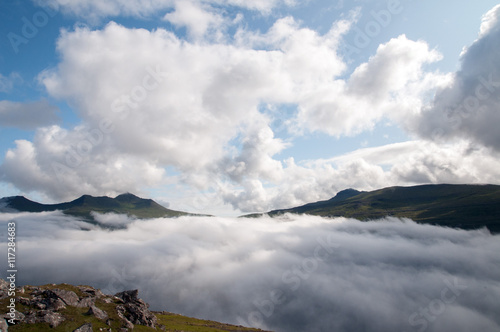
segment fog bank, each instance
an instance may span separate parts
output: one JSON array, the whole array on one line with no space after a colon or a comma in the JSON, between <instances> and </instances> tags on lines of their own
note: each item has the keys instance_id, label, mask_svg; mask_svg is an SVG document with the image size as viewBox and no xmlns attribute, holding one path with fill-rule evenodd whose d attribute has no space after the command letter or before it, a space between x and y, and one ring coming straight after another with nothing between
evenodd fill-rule
<instances>
[{"instance_id":1,"label":"fog bank","mask_svg":"<svg viewBox=\"0 0 500 332\"><path fill-rule=\"evenodd\" d=\"M318 217L289 215L279 219L262 218L254 219L187 217L171 219L134 220L118 215L97 215L101 223L126 228L112 231L82 222L58 212L38 213L0 214L0 242L6 253L7 221L15 221L17 226L17 246L18 284L70 283L91 285L109 293L139 288L141 298L150 303L153 310L164 310L197 317L281 331L500 331L500 256L500 237L491 235L486 230L466 231L416 224L411 221L392 218L373 222L361 222L346 218L326 219ZM6 261L1 260L1 271L6 271Z\"/></svg>"}]
</instances>

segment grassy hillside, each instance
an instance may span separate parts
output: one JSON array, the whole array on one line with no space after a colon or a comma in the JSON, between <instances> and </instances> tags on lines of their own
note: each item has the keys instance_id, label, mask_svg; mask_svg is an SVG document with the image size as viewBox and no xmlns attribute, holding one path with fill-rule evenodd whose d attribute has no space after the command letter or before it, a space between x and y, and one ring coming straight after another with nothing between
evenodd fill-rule
<instances>
[{"instance_id":1,"label":"grassy hillside","mask_svg":"<svg viewBox=\"0 0 500 332\"><path fill-rule=\"evenodd\" d=\"M500 233L500 186L494 185L454 185L443 184L439 185L425 185L409 187L391 187L369 192L359 192L351 189L340 193L330 200L317 202L294 208L270 211L269 215L274 216L286 213L294 213L316 215L330 217L349 217L361 220L367 220L381 218L387 216L403 217L410 218L417 222L466 229L474 229L484 227L495 233Z\"/></svg>"}]
</instances>

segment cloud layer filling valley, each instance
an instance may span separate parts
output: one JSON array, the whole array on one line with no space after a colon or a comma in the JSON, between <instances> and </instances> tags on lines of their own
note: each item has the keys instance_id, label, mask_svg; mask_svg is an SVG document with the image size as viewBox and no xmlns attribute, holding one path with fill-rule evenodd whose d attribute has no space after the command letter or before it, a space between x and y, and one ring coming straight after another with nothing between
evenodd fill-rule
<instances>
[{"instance_id":1,"label":"cloud layer filling valley","mask_svg":"<svg viewBox=\"0 0 500 332\"><path fill-rule=\"evenodd\" d=\"M203 318L282 331L469 331L473 330L496 331L500 329L499 309L500 287L500 240L486 231L464 231L416 224L408 220L389 219L375 222L362 222L340 218L334 220L308 216L289 216L278 220L266 218L252 219L185 217L174 219L130 220L123 216L97 216L103 224L126 225L126 229L109 231L81 222L57 212L34 214L0 214L1 224L11 220L17 221L19 284L69 283L93 285L109 293L138 288L142 298L149 302L154 310L165 310ZM2 226L2 242L6 236Z\"/></svg>"}]
</instances>

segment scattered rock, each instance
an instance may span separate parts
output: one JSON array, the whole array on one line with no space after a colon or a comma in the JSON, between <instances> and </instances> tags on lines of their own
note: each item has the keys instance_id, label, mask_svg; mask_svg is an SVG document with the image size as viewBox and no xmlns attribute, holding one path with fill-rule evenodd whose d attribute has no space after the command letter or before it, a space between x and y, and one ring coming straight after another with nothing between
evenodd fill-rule
<instances>
[{"instance_id":1,"label":"scattered rock","mask_svg":"<svg viewBox=\"0 0 500 332\"><path fill-rule=\"evenodd\" d=\"M117 306L118 313L127 320L133 324L143 325L148 326L154 328L157 323L157 319L155 315L148 309L149 305L142 300L138 298L138 290L132 290L128 291L125 291L117 294L114 296L120 299L125 303Z\"/></svg>"},{"instance_id":2,"label":"scattered rock","mask_svg":"<svg viewBox=\"0 0 500 332\"><path fill-rule=\"evenodd\" d=\"M40 310L38 311L30 311L28 315L24 318L24 322L31 324L44 322L49 323L50 327L54 328L55 327L56 327L66 319L59 313L48 310Z\"/></svg>"},{"instance_id":3,"label":"scattered rock","mask_svg":"<svg viewBox=\"0 0 500 332\"><path fill-rule=\"evenodd\" d=\"M66 319L59 313L50 311L43 311L42 313L41 311L43 321L47 322L52 328L56 327Z\"/></svg>"},{"instance_id":4,"label":"scattered rock","mask_svg":"<svg viewBox=\"0 0 500 332\"><path fill-rule=\"evenodd\" d=\"M113 299L108 297L104 297L103 299L102 297L102 301L109 304L109 303L113 303Z\"/></svg>"},{"instance_id":5,"label":"scattered rock","mask_svg":"<svg viewBox=\"0 0 500 332\"><path fill-rule=\"evenodd\" d=\"M66 304L59 298L55 299L51 299L50 303L47 305L47 309L56 311L67 308L66 307Z\"/></svg>"},{"instance_id":6,"label":"scattered rock","mask_svg":"<svg viewBox=\"0 0 500 332\"><path fill-rule=\"evenodd\" d=\"M116 297L120 299L125 303L133 302L137 300L138 300L138 291L137 289L135 290L130 290L122 292L115 294L115 298Z\"/></svg>"},{"instance_id":7,"label":"scattered rock","mask_svg":"<svg viewBox=\"0 0 500 332\"><path fill-rule=\"evenodd\" d=\"M129 315L128 319L134 324L145 325L154 328L157 323L157 317L147 309L147 306L134 303L128 303L124 305L127 310Z\"/></svg>"},{"instance_id":8,"label":"scattered rock","mask_svg":"<svg viewBox=\"0 0 500 332\"><path fill-rule=\"evenodd\" d=\"M76 306L77 307L81 308L90 307L93 305L95 305L96 298L94 297L87 297L80 299L80 300Z\"/></svg>"},{"instance_id":9,"label":"scattered rock","mask_svg":"<svg viewBox=\"0 0 500 332\"><path fill-rule=\"evenodd\" d=\"M26 316L22 313L16 310L14 313L14 317L11 317L10 314L7 313L2 316L1 318L3 318L8 321L9 320L14 319L14 322L20 322L24 321L25 317Z\"/></svg>"},{"instance_id":10,"label":"scattered rock","mask_svg":"<svg viewBox=\"0 0 500 332\"><path fill-rule=\"evenodd\" d=\"M132 329L134 328L134 324L130 321L128 319L126 316L126 313L127 311L123 305L119 305L115 308L117 309L118 316L122 322L123 326L128 329Z\"/></svg>"},{"instance_id":11,"label":"scattered rock","mask_svg":"<svg viewBox=\"0 0 500 332\"><path fill-rule=\"evenodd\" d=\"M40 301L38 301L34 303L34 307L36 307L36 308L41 310L45 310L47 306L46 304Z\"/></svg>"},{"instance_id":12,"label":"scattered rock","mask_svg":"<svg viewBox=\"0 0 500 332\"><path fill-rule=\"evenodd\" d=\"M31 311L24 317L25 318L21 321L28 324L35 324L37 322L36 317L36 313L35 311Z\"/></svg>"},{"instance_id":13,"label":"scattered rock","mask_svg":"<svg viewBox=\"0 0 500 332\"><path fill-rule=\"evenodd\" d=\"M16 300L16 302L26 306L31 306L31 300L29 298L21 297L17 297Z\"/></svg>"},{"instance_id":14,"label":"scattered rock","mask_svg":"<svg viewBox=\"0 0 500 332\"><path fill-rule=\"evenodd\" d=\"M44 310L52 310L57 311L66 308L66 303L53 292L49 290L44 291L40 291L36 291L31 294L33 295L37 295L30 299L23 297L17 297L17 302L27 306L30 306L37 309Z\"/></svg>"},{"instance_id":15,"label":"scattered rock","mask_svg":"<svg viewBox=\"0 0 500 332\"><path fill-rule=\"evenodd\" d=\"M75 332L93 332L92 324L91 323L87 323L83 325L72 331Z\"/></svg>"},{"instance_id":16,"label":"scattered rock","mask_svg":"<svg viewBox=\"0 0 500 332\"><path fill-rule=\"evenodd\" d=\"M66 290L56 289L51 290L53 291L48 291L46 292L51 292L64 301L67 305L72 306L77 306L79 301L79 297L77 296L75 292Z\"/></svg>"},{"instance_id":17,"label":"scattered rock","mask_svg":"<svg viewBox=\"0 0 500 332\"><path fill-rule=\"evenodd\" d=\"M100 298L106 296L103 294L101 290L86 286L78 286L78 288L81 292L89 294L90 296Z\"/></svg>"},{"instance_id":18,"label":"scattered rock","mask_svg":"<svg viewBox=\"0 0 500 332\"><path fill-rule=\"evenodd\" d=\"M106 321L108 318L108 314L104 311L98 308L94 305L91 305L87 314L92 315L101 320Z\"/></svg>"}]
</instances>

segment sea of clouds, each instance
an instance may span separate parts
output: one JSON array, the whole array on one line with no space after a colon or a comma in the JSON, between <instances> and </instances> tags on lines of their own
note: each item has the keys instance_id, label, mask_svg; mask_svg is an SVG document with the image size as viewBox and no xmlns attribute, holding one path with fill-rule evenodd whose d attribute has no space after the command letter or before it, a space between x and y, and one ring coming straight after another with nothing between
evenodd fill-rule
<instances>
[{"instance_id":1,"label":"sea of clouds","mask_svg":"<svg viewBox=\"0 0 500 332\"><path fill-rule=\"evenodd\" d=\"M122 215L95 215L101 224L121 227L115 231L86 223L58 212L43 213L0 213L0 242L6 253L7 222L16 221L17 245L17 285L55 283L86 284L103 289L107 294L129 289L140 289L139 296L151 304L151 309L169 311L197 317L285 332L310 331L500 331L500 237L492 235L487 230L465 231L418 224L411 221L392 218L370 222L360 222L352 219L289 215L274 219L266 217L256 219L205 217L184 217L173 219L134 220ZM5 278L6 259L0 262L0 276Z\"/></svg>"}]
</instances>

